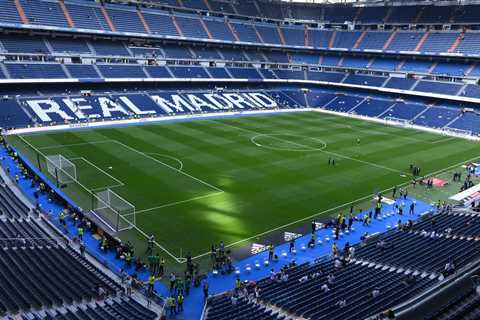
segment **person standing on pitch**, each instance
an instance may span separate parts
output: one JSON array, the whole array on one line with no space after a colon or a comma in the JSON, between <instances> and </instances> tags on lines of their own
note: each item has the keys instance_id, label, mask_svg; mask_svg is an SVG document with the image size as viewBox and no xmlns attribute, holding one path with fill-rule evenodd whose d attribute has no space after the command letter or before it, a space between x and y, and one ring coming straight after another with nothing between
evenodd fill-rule
<instances>
[{"instance_id":1,"label":"person standing on pitch","mask_svg":"<svg viewBox=\"0 0 480 320\"><path fill-rule=\"evenodd\" d=\"M155 239L154 235L152 235L148 238L147 247L145 254L148 255L152 254L153 250L153 246L154 246Z\"/></svg>"}]
</instances>

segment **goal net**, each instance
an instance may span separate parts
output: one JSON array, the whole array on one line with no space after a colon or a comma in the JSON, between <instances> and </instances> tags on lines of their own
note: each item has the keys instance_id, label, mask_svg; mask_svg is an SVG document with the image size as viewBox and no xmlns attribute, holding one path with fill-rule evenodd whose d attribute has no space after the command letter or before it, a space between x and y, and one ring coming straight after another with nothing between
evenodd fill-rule
<instances>
[{"instance_id":1,"label":"goal net","mask_svg":"<svg viewBox=\"0 0 480 320\"><path fill-rule=\"evenodd\" d=\"M102 191L96 192L93 196L93 208L92 213L113 231L117 232L129 229L136 225L136 221L135 206L130 203L110 189L107 189Z\"/></svg>"},{"instance_id":2,"label":"goal net","mask_svg":"<svg viewBox=\"0 0 480 320\"><path fill-rule=\"evenodd\" d=\"M67 159L63 156L59 154L60 155L52 155L46 156L47 172L52 176L60 183L63 184L71 183L77 180L77 174L76 165Z\"/></svg>"}]
</instances>

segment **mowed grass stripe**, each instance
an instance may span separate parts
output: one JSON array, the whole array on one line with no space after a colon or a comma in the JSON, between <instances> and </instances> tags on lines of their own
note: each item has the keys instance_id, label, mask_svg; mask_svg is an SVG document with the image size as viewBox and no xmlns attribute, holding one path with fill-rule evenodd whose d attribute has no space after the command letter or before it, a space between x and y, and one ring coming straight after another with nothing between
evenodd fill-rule
<instances>
[{"instance_id":1,"label":"mowed grass stripe","mask_svg":"<svg viewBox=\"0 0 480 320\"><path fill-rule=\"evenodd\" d=\"M207 251L211 243L222 241L233 243L369 195L374 192L407 181L398 171L406 171L411 162L420 163L425 173L435 171L480 155L480 144L456 139L435 143L442 136L357 120L311 112L290 114L182 122L57 133L27 137L34 145L44 146L110 140L116 140L140 151L169 155L182 160L186 172L221 188L224 193L149 211L138 215L136 225L148 234L155 234L158 242L177 255L190 251L194 256ZM112 175L126 183L121 192L127 200L139 201L139 208L146 208L154 202L171 203L188 193L188 186L184 185L174 176L154 171L135 157L125 156L126 150L119 146L85 145L65 149L76 157L84 156L103 169L112 165ZM297 144L313 146L309 137L320 139L328 144L326 151L332 151L355 159L338 159L338 166L332 168L327 165L329 154L320 151L292 152L285 150L272 150L254 145L249 139L258 134L291 134L299 137L285 137L286 141L269 141L273 145L293 146ZM390 169L381 169L365 162L370 162ZM355 144L358 136L362 144ZM242 131L231 124L246 129Z\"/></svg>"}]
</instances>

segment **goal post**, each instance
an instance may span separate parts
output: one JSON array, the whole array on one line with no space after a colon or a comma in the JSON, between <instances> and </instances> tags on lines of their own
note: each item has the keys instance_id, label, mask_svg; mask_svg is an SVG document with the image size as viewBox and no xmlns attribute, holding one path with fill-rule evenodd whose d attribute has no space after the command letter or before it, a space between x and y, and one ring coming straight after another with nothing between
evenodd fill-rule
<instances>
[{"instance_id":1,"label":"goal post","mask_svg":"<svg viewBox=\"0 0 480 320\"><path fill-rule=\"evenodd\" d=\"M77 169L75 164L60 154L55 155L50 155L46 156L46 161L47 169L48 173L56 179L58 183L64 184L71 183L77 181Z\"/></svg>"},{"instance_id":2,"label":"goal post","mask_svg":"<svg viewBox=\"0 0 480 320\"><path fill-rule=\"evenodd\" d=\"M136 225L136 213L135 206L110 189L106 189L101 191L100 191L93 194L92 213L114 232L124 231L130 229Z\"/></svg>"}]
</instances>

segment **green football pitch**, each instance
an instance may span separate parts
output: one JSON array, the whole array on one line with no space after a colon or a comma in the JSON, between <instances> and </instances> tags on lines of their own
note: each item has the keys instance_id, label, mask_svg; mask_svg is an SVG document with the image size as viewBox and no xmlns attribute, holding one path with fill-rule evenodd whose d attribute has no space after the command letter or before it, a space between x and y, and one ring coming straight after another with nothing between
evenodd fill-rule
<instances>
[{"instance_id":1,"label":"green football pitch","mask_svg":"<svg viewBox=\"0 0 480 320\"><path fill-rule=\"evenodd\" d=\"M138 240L144 241L144 235L154 234L158 243L173 256L180 257L182 253L189 252L196 256L208 252L211 244L224 241L226 245L239 245L256 241L259 236L309 222L314 217L324 217L335 214L352 203L371 199L372 193L411 181L409 165L413 163L421 168L421 174L426 175L457 167L462 163L480 159L480 144L465 140L315 112L307 112L244 117L160 123L156 124L79 130L9 137L9 141L33 162L37 164L37 155L62 155L75 164L78 184L68 184L64 191L83 208L91 207L91 198L86 194L110 188L136 207L136 229L122 233L126 238L135 233ZM328 166L328 158L336 160L336 166ZM45 162L40 165L45 172Z\"/></svg>"}]
</instances>

